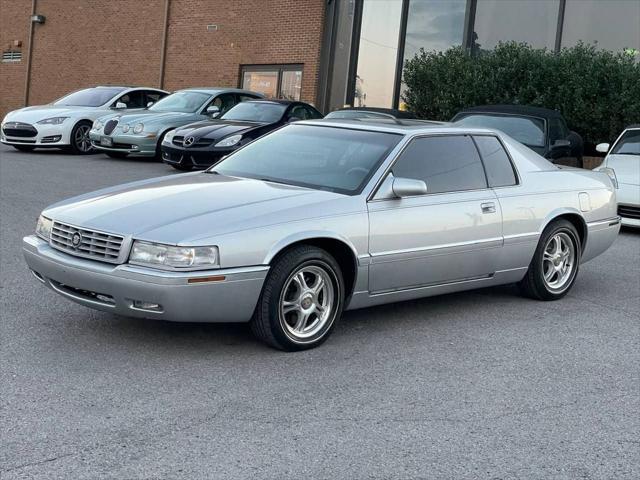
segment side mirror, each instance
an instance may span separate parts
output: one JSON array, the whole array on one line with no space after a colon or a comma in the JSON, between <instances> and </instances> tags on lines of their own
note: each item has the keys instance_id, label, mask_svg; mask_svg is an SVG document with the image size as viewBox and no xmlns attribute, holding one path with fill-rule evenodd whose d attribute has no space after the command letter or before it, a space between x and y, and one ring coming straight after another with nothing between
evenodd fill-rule
<instances>
[{"instance_id":1,"label":"side mirror","mask_svg":"<svg viewBox=\"0 0 640 480\"><path fill-rule=\"evenodd\" d=\"M120 109L126 109L127 107L127 105L125 103L121 102L117 102L114 108L119 110Z\"/></svg>"},{"instance_id":2,"label":"side mirror","mask_svg":"<svg viewBox=\"0 0 640 480\"><path fill-rule=\"evenodd\" d=\"M215 118L219 116L220 114L220 108L217 106L209 106L206 110L206 114L209 115L213 118Z\"/></svg>"},{"instance_id":3,"label":"side mirror","mask_svg":"<svg viewBox=\"0 0 640 480\"><path fill-rule=\"evenodd\" d=\"M148 108L154 104L156 102L150 101L149 101L146 106Z\"/></svg>"},{"instance_id":4,"label":"side mirror","mask_svg":"<svg viewBox=\"0 0 640 480\"><path fill-rule=\"evenodd\" d=\"M571 147L571 143L569 140L563 139L559 139L554 142L552 146L552 150L567 148Z\"/></svg>"},{"instance_id":5,"label":"side mirror","mask_svg":"<svg viewBox=\"0 0 640 480\"><path fill-rule=\"evenodd\" d=\"M392 190L394 195L399 198L423 195L427 193L427 186L425 182L421 180L398 177L394 177L392 185Z\"/></svg>"},{"instance_id":6,"label":"side mirror","mask_svg":"<svg viewBox=\"0 0 640 480\"><path fill-rule=\"evenodd\" d=\"M290 123L296 122L302 120L301 118L293 116L292 116L288 118L287 122Z\"/></svg>"},{"instance_id":7,"label":"side mirror","mask_svg":"<svg viewBox=\"0 0 640 480\"><path fill-rule=\"evenodd\" d=\"M596 151L602 153L606 153L608 152L610 148L610 144L608 143L601 143L596 146Z\"/></svg>"}]
</instances>

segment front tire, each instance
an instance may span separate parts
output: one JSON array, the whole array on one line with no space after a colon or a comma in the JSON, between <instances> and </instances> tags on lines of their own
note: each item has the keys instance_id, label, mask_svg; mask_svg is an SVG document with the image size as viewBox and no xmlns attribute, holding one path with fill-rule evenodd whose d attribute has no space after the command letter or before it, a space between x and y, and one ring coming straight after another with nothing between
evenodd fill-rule
<instances>
[{"instance_id":1,"label":"front tire","mask_svg":"<svg viewBox=\"0 0 640 480\"><path fill-rule=\"evenodd\" d=\"M288 351L297 351L317 347L327 339L341 315L344 303L344 282L340 267L334 258L322 249L307 245L301 245L286 252L275 260L266 280L250 325L253 333L260 340L277 349Z\"/></svg>"},{"instance_id":2,"label":"front tire","mask_svg":"<svg viewBox=\"0 0 640 480\"><path fill-rule=\"evenodd\" d=\"M569 221L562 219L553 222L544 229L526 275L519 285L525 295L535 299L548 301L557 300L565 296L573 286L578 273L581 254L581 246L578 233L574 225Z\"/></svg>"},{"instance_id":3,"label":"front tire","mask_svg":"<svg viewBox=\"0 0 640 480\"><path fill-rule=\"evenodd\" d=\"M92 127L92 123L87 121L80 121L73 127L70 138L70 149L73 154L80 155L92 154L94 150L89 137L89 133Z\"/></svg>"}]
</instances>

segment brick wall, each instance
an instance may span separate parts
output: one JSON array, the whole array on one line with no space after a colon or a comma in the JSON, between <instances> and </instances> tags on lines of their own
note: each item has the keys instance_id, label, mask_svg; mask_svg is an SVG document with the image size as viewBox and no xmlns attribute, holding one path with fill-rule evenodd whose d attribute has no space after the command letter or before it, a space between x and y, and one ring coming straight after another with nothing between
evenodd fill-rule
<instances>
[{"instance_id":1,"label":"brick wall","mask_svg":"<svg viewBox=\"0 0 640 480\"><path fill-rule=\"evenodd\" d=\"M303 100L315 102L325 0L171 0L164 88L171 90L192 86L238 86L241 64L266 64L297 63L304 64L302 92ZM46 24L35 26L29 105L46 103L74 89L97 84L123 84L159 86L161 46L164 15L164 0L120 0L108 2L101 0L37 0L37 13L46 17ZM22 40L23 59L22 63L0 63L0 115L23 104L31 0L0 0L0 44L4 52L12 40ZM218 25L218 31L207 32L208 24Z\"/></svg>"}]
</instances>

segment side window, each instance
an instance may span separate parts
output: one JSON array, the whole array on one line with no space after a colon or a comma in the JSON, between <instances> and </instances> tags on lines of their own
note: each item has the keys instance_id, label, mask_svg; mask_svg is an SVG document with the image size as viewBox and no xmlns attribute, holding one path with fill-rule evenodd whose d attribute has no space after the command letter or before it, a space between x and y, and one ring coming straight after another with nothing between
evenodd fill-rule
<instances>
[{"instance_id":1,"label":"side window","mask_svg":"<svg viewBox=\"0 0 640 480\"><path fill-rule=\"evenodd\" d=\"M144 95L142 91L133 91L125 94L120 97L116 102L121 102L126 104L128 109L135 108L141 108L146 106Z\"/></svg>"},{"instance_id":2,"label":"side window","mask_svg":"<svg viewBox=\"0 0 640 480\"><path fill-rule=\"evenodd\" d=\"M291 110L288 116L291 117L295 117L304 120L308 119L312 119L323 118L319 113L305 105L295 105Z\"/></svg>"},{"instance_id":3,"label":"side window","mask_svg":"<svg viewBox=\"0 0 640 480\"><path fill-rule=\"evenodd\" d=\"M234 93L229 93L225 94L222 94L214 98L214 100L208 106L217 106L220 110L220 115L222 115L236 104L236 97Z\"/></svg>"},{"instance_id":4,"label":"side window","mask_svg":"<svg viewBox=\"0 0 640 480\"><path fill-rule=\"evenodd\" d=\"M392 169L393 176L424 180L427 185L427 193L435 193L452 192L487 188L485 173L477 150L470 136L434 136L415 139L407 146Z\"/></svg>"},{"instance_id":5,"label":"side window","mask_svg":"<svg viewBox=\"0 0 640 480\"><path fill-rule=\"evenodd\" d=\"M242 102L246 101L253 100L260 98L260 97L255 96L251 96L243 94L240 94L239 97L239 101Z\"/></svg>"},{"instance_id":6,"label":"side window","mask_svg":"<svg viewBox=\"0 0 640 480\"><path fill-rule=\"evenodd\" d=\"M564 121L558 118L551 118L549 121L549 135L551 146L557 139L566 139L568 135L568 129L565 124Z\"/></svg>"},{"instance_id":7,"label":"side window","mask_svg":"<svg viewBox=\"0 0 640 480\"><path fill-rule=\"evenodd\" d=\"M480 152L485 168L490 187L500 187L517 185L517 181L513 166L506 152L498 139L491 136L475 136L473 137Z\"/></svg>"},{"instance_id":8,"label":"side window","mask_svg":"<svg viewBox=\"0 0 640 480\"><path fill-rule=\"evenodd\" d=\"M145 91L145 99L144 106L145 106L150 102L151 102L155 103L166 95L162 93L155 91Z\"/></svg>"}]
</instances>

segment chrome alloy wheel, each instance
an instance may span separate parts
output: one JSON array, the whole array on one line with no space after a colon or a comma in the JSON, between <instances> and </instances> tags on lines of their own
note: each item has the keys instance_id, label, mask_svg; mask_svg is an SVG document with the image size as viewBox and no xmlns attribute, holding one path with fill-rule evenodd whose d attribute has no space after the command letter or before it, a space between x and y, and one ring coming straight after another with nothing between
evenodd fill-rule
<instances>
[{"instance_id":1,"label":"chrome alloy wheel","mask_svg":"<svg viewBox=\"0 0 640 480\"><path fill-rule=\"evenodd\" d=\"M280 297L280 318L283 325L288 334L295 339L307 339L315 335L323 329L332 317L335 301L335 286L328 272L324 269L315 265L306 265L294 271L286 281Z\"/></svg>"},{"instance_id":2,"label":"chrome alloy wheel","mask_svg":"<svg viewBox=\"0 0 640 480\"><path fill-rule=\"evenodd\" d=\"M575 246L570 236L564 232L559 232L550 237L544 249L543 258L543 279L546 286L553 291L560 291L570 284L573 275L575 270L576 256L576 251Z\"/></svg>"},{"instance_id":3,"label":"chrome alloy wheel","mask_svg":"<svg viewBox=\"0 0 640 480\"><path fill-rule=\"evenodd\" d=\"M74 141L77 148L80 152L86 153L92 150L92 146L91 141L89 135L90 129L91 131L91 126L87 125L80 125L75 132Z\"/></svg>"}]
</instances>

